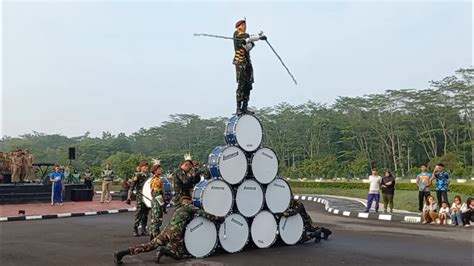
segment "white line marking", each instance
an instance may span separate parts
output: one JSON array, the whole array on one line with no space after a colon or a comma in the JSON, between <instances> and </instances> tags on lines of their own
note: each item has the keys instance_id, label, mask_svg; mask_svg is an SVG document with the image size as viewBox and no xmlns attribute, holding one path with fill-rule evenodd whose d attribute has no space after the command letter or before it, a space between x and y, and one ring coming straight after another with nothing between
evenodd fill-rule
<instances>
[{"instance_id":1,"label":"white line marking","mask_svg":"<svg viewBox=\"0 0 474 266\"><path fill-rule=\"evenodd\" d=\"M348 211L344 211L343 214L343 216L350 216L350 212Z\"/></svg>"},{"instance_id":2,"label":"white line marking","mask_svg":"<svg viewBox=\"0 0 474 266\"><path fill-rule=\"evenodd\" d=\"M358 217L361 218L366 218L366 220L369 216L369 213L358 213Z\"/></svg>"}]
</instances>

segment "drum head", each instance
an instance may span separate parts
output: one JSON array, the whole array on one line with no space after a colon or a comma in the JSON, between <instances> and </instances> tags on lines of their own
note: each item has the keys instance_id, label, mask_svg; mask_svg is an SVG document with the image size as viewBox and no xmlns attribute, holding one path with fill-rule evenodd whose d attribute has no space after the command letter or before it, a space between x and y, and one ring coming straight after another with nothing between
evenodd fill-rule
<instances>
[{"instance_id":1,"label":"drum head","mask_svg":"<svg viewBox=\"0 0 474 266\"><path fill-rule=\"evenodd\" d=\"M278 172L278 159L274 151L268 148L261 148L254 153L252 159L251 165L253 174L257 181L263 184L267 184L271 182L276 176Z\"/></svg>"},{"instance_id":2,"label":"drum head","mask_svg":"<svg viewBox=\"0 0 474 266\"><path fill-rule=\"evenodd\" d=\"M289 218L283 217L281 218L279 224L279 232L282 239L285 244L292 245L296 244L302 237L302 236L304 229L304 225L303 220L300 214L296 214L296 215L288 217Z\"/></svg>"},{"instance_id":3,"label":"drum head","mask_svg":"<svg viewBox=\"0 0 474 266\"><path fill-rule=\"evenodd\" d=\"M267 211L263 211L256 215L252 223L251 228L251 233L252 239L256 246L260 248L267 248L271 246L275 241L277 237L277 224L273 214Z\"/></svg>"},{"instance_id":4,"label":"drum head","mask_svg":"<svg viewBox=\"0 0 474 266\"><path fill-rule=\"evenodd\" d=\"M211 254L215 250L217 243L217 230L215 224L211 222L207 219L202 217L196 217L187 225L184 237L185 246L188 252L193 256L199 258L205 257Z\"/></svg>"},{"instance_id":5,"label":"drum head","mask_svg":"<svg viewBox=\"0 0 474 266\"><path fill-rule=\"evenodd\" d=\"M233 253L241 251L247 243L249 238L249 228L248 224L246 220L242 215L238 214L232 214L227 216L225 220L221 225L219 229L219 241L223 249L230 253Z\"/></svg>"},{"instance_id":6,"label":"drum head","mask_svg":"<svg viewBox=\"0 0 474 266\"><path fill-rule=\"evenodd\" d=\"M242 115L239 119L236 126L235 131L236 139L239 146L244 150L248 152L255 151L260 145L262 141L263 136L263 132L261 124L257 118L251 115Z\"/></svg>"},{"instance_id":7,"label":"drum head","mask_svg":"<svg viewBox=\"0 0 474 266\"><path fill-rule=\"evenodd\" d=\"M281 213L285 211L289 206L291 198L291 190L288 183L284 180L280 178L277 178L268 185L265 194L265 198L267 206L272 213Z\"/></svg>"},{"instance_id":8,"label":"drum head","mask_svg":"<svg viewBox=\"0 0 474 266\"><path fill-rule=\"evenodd\" d=\"M225 148L220 156L218 165L221 176L224 180L231 184L237 184L241 182L247 173L247 168L248 166L247 159L244 153L240 148L234 146L230 146Z\"/></svg>"},{"instance_id":9,"label":"drum head","mask_svg":"<svg viewBox=\"0 0 474 266\"><path fill-rule=\"evenodd\" d=\"M203 192L201 201L204 210L208 213L216 216L223 217L227 215L230 211L233 205L233 196L231 188L228 184L221 180L213 180L208 183Z\"/></svg>"},{"instance_id":10,"label":"drum head","mask_svg":"<svg viewBox=\"0 0 474 266\"><path fill-rule=\"evenodd\" d=\"M236 195L236 203L238 210L243 216L248 217L252 217L256 215L263 207L264 197L262 187L254 180L250 179L245 181L238 187Z\"/></svg>"},{"instance_id":11,"label":"drum head","mask_svg":"<svg viewBox=\"0 0 474 266\"><path fill-rule=\"evenodd\" d=\"M151 201L150 199L152 198L151 191L151 182L152 178L151 177L147 179L142 189L141 193L144 195L143 200L143 201L148 208L151 208Z\"/></svg>"}]
</instances>

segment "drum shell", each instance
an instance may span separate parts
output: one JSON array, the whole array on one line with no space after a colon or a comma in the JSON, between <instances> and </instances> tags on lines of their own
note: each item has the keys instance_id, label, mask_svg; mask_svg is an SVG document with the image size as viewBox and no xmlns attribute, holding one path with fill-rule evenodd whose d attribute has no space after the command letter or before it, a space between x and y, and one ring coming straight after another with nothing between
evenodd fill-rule
<instances>
[{"instance_id":1,"label":"drum shell","mask_svg":"<svg viewBox=\"0 0 474 266\"><path fill-rule=\"evenodd\" d=\"M226 124L225 130L224 134L227 145L238 146L243 150L247 152L253 152L259 148L260 148L263 143L264 139L264 136L263 127L259 119L256 117L252 115L245 114L243 115L235 115L230 118ZM242 143L239 143L237 135L237 126L240 120L240 119L245 116L250 116L254 118L258 123L261 132L260 141L250 148L245 145L242 146Z\"/></svg>"},{"instance_id":2,"label":"drum shell","mask_svg":"<svg viewBox=\"0 0 474 266\"><path fill-rule=\"evenodd\" d=\"M153 207L152 206L152 201L151 203L152 198L151 191L151 181L153 177L149 177L145 182L141 191L143 199L143 203L149 208Z\"/></svg>"},{"instance_id":3,"label":"drum shell","mask_svg":"<svg viewBox=\"0 0 474 266\"><path fill-rule=\"evenodd\" d=\"M203 180L196 184L195 188L194 188L192 197L193 205L199 208L203 209L210 214L220 217L224 217L229 214L232 210L235 204L235 196L234 189L230 186L224 181L219 179L213 179L209 180ZM206 209L204 201L205 200L204 195L204 193L210 185L212 190L214 188L212 184L217 181L223 185L228 187L231 194L230 201L230 205L228 209L224 210L225 213L217 213L212 210ZM225 186L224 189L225 191Z\"/></svg>"},{"instance_id":4,"label":"drum shell","mask_svg":"<svg viewBox=\"0 0 474 266\"><path fill-rule=\"evenodd\" d=\"M247 153L243 150L238 147L232 146L219 146L215 147L208 157L208 167L210 174L212 178L217 179L223 180L231 185L238 185L248 176L249 172L249 162ZM239 168L232 170L238 170L238 180L229 179L229 172L236 172L234 171L229 171L229 169L223 168L221 170L221 163L229 167L229 162L225 162L227 159L225 154L223 153L228 149L232 149L236 152L228 155L238 155L228 158L229 159L237 159L232 157L244 156L245 160L245 167L242 157L237 161L239 164ZM223 175L226 173L227 171L227 176Z\"/></svg>"}]
</instances>

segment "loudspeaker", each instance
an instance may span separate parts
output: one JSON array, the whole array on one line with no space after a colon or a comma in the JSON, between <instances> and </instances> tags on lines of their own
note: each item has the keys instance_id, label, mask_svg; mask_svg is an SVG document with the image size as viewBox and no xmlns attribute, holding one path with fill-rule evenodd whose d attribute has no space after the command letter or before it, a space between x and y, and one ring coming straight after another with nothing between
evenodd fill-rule
<instances>
[{"instance_id":1,"label":"loudspeaker","mask_svg":"<svg viewBox=\"0 0 474 266\"><path fill-rule=\"evenodd\" d=\"M69 150L69 160L75 160L76 154L75 147L70 147Z\"/></svg>"}]
</instances>

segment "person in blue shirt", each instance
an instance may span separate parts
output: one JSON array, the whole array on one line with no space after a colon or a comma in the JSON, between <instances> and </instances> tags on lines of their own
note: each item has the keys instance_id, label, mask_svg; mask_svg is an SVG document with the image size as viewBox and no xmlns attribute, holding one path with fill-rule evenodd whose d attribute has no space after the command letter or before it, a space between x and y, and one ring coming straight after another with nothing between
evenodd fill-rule
<instances>
[{"instance_id":1,"label":"person in blue shirt","mask_svg":"<svg viewBox=\"0 0 474 266\"><path fill-rule=\"evenodd\" d=\"M445 171L444 166L442 163L438 163L440 164L437 164L434 170L434 176L436 180L436 193L438 202L447 202L449 206L448 196L447 191L448 193L449 184L450 182L448 173Z\"/></svg>"},{"instance_id":2,"label":"person in blue shirt","mask_svg":"<svg viewBox=\"0 0 474 266\"><path fill-rule=\"evenodd\" d=\"M430 172L428 172L428 169L426 164L422 164L421 167L421 173L418 174L416 179L416 183L418 187L419 191L418 197L419 205L419 211L423 213L423 208L424 202L426 199L426 197L430 195L430 187L432 183L432 176Z\"/></svg>"},{"instance_id":3,"label":"person in blue shirt","mask_svg":"<svg viewBox=\"0 0 474 266\"><path fill-rule=\"evenodd\" d=\"M51 205L57 204L62 205L63 199L63 185L64 175L61 171L61 169L59 165L55 165L54 170L54 172L49 175L50 180L52 184Z\"/></svg>"}]
</instances>

